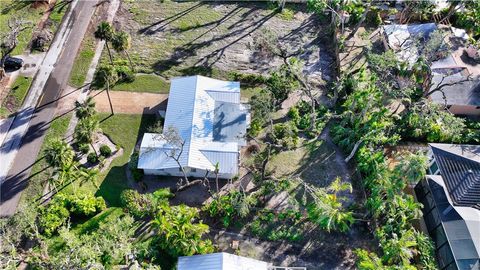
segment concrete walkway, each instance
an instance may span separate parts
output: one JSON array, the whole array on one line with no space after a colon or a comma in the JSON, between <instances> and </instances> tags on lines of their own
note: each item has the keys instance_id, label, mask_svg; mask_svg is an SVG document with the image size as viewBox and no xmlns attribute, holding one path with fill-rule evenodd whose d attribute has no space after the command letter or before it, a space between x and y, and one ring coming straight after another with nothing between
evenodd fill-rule
<instances>
[{"instance_id":1,"label":"concrete walkway","mask_svg":"<svg viewBox=\"0 0 480 270\"><path fill-rule=\"evenodd\" d=\"M144 113L149 114L154 114L161 110L165 110L168 98L168 94L160 94L141 92L114 91L110 91L110 95L113 107L115 113L136 114L140 114ZM90 95L93 96L96 103L96 110L99 112L110 113L110 107L106 91L92 91Z\"/></svg>"}]
</instances>

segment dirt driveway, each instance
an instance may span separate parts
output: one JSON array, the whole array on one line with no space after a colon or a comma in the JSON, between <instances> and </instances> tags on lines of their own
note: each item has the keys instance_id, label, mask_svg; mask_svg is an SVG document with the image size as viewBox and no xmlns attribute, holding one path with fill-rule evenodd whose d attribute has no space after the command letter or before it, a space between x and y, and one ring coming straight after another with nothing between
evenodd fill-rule
<instances>
[{"instance_id":1,"label":"dirt driveway","mask_svg":"<svg viewBox=\"0 0 480 270\"><path fill-rule=\"evenodd\" d=\"M165 110L167 102L168 94L161 94L137 92L115 91L110 91L110 95L115 113L136 114L140 114L144 113L149 114L154 114L161 110ZM89 96L93 96L96 103L96 110L99 112L103 112L110 113L110 107L106 91L92 91Z\"/></svg>"}]
</instances>

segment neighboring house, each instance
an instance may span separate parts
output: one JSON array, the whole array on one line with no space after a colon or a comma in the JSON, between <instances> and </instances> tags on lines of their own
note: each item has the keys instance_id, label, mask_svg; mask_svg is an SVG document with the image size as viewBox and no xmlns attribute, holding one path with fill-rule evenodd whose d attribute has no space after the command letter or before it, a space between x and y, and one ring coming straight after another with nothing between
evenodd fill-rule
<instances>
[{"instance_id":1,"label":"neighboring house","mask_svg":"<svg viewBox=\"0 0 480 270\"><path fill-rule=\"evenodd\" d=\"M464 44L468 37L464 30L433 23L425 24L399 25L385 25L382 29L384 46L388 49L392 49L400 60L408 62L411 67L418 61L419 53L418 43L423 43L427 41L432 33L438 29L446 30L449 33L445 39L446 44L455 45L455 50L447 54L439 53L439 59L433 62L431 66L433 78L432 79L433 84L429 91L433 90L439 83L448 85L442 87L442 91L437 91L428 97L432 102L443 105L446 105L450 112L457 115L480 115L480 99L479 78L480 70L474 66L465 63L460 56L462 55L464 48L460 44ZM470 77L470 81L465 80Z\"/></svg>"},{"instance_id":2,"label":"neighboring house","mask_svg":"<svg viewBox=\"0 0 480 270\"><path fill-rule=\"evenodd\" d=\"M422 210L426 228L434 243L439 269L480 270L480 146L468 145L438 144L430 144L429 158L430 156L429 173L425 179L419 182L415 188L415 193L418 200L424 206Z\"/></svg>"},{"instance_id":3,"label":"neighboring house","mask_svg":"<svg viewBox=\"0 0 480 270\"><path fill-rule=\"evenodd\" d=\"M215 253L203 255L186 256L178 258L178 262L177 269L180 270L268 270L269 268L267 262L262 261L240 256L222 252L223 253Z\"/></svg>"},{"instance_id":4,"label":"neighboring house","mask_svg":"<svg viewBox=\"0 0 480 270\"><path fill-rule=\"evenodd\" d=\"M227 253L222 252L220 253L215 253L203 255L185 256L178 258L178 262L177 269L180 270L306 270L306 267L289 267L273 266L269 263L263 261Z\"/></svg>"},{"instance_id":5,"label":"neighboring house","mask_svg":"<svg viewBox=\"0 0 480 270\"><path fill-rule=\"evenodd\" d=\"M184 144L183 147L166 141L161 134L145 133L141 145L138 164L138 168L144 170L145 174L183 176L179 165L171 156L179 156L178 161L190 177L204 177L208 171L213 172L218 163L219 178L231 178L238 174L239 158L239 149L246 144L245 136L250 120L247 106L240 103L240 82L229 82L201 76L192 76L172 79L164 124L164 134L170 129L176 130L181 140Z\"/></svg>"},{"instance_id":6,"label":"neighboring house","mask_svg":"<svg viewBox=\"0 0 480 270\"><path fill-rule=\"evenodd\" d=\"M433 85L431 89L434 89L439 83L447 85L441 88L443 90L432 93L429 97L432 102L443 105L446 105L450 112L457 115L480 115L480 78L473 78L467 81L468 73L465 68L457 67L445 68L433 69Z\"/></svg>"}]
</instances>

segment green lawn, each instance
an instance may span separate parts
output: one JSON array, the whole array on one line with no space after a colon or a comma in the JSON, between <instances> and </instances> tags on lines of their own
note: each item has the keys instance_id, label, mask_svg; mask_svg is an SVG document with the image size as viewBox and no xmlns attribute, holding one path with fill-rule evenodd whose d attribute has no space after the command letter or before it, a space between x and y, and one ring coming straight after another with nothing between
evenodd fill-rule
<instances>
[{"instance_id":1,"label":"green lawn","mask_svg":"<svg viewBox=\"0 0 480 270\"><path fill-rule=\"evenodd\" d=\"M119 206L120 204L119 196L122 191L127 188L127 181L125 172L128 161L137 141L141 139L148 126L154 123L155 117L151 115L141 115L117 114L111 117L107 118L109 114L99 114L100 119L107 119L100 123L100 127L105 134L117 145L123 149L123 155L117 158L111 163L110 168L100 176L99 183L99 188L95 195L97 196L101 196L108 202L109 206Z\"/></svg>"},{"instance_id":2,"label":"green lawn","mask_svg":"<svg viewBox=\"0 0 480 270\"><path fill-rule=\"evenodd\" d=\"M57 137L63 137L68 127L69 122L71 118L71 114L67 114L53 120L49 129L46 135L38 155L37 160L33 166L30 176L29 183L28 187L23 191L22 196L20 201L20 205L25 205L35 200L41 196L45 182L48 178L51 175L52 171L47 164L43 157L44 157L43 152L47 145L50 140Z\"/></svg>"},{"instance_id":3,"label":"green lawn","mask_svg":"<svg viewBox=\"0 0 480 270\"><path fill-rule=\"evenodd\" d=\"M2 109L0 112L1 117L6 117L11 114L16 112L22 105L27 94L33 79L32 78L20 76L21 77L16 78L15 82L14 82L8 95L5 99L2 105Z\"/></svg>"},{"instance_id":4,"label":"green lawn","mask_svg":"<svg viewBox=\"0 0 480 270\"><path fill-rule=\"evenodd\" d=\"M169 91L169 87L170 87L169 83L159 76L154 74L137 74L135 79L136 80L130 83L119 83L114 86L112 90L124 91L141 92L166 93L170 92Z\"/></svg>"},{"instance_id":5,"label":"green lawn","mask_svg":"<svg viewBox=\"0 0 480 270\"><path fill-rule=\"evenodd\" d=\"M75 59L70 75L69 81L69 85L77 88L83 86L85 81L88 70L94 56L95 52L95 47L96 43L94 37L86 36L83 41L78 53Z\"/></svg>"}]
</instances>

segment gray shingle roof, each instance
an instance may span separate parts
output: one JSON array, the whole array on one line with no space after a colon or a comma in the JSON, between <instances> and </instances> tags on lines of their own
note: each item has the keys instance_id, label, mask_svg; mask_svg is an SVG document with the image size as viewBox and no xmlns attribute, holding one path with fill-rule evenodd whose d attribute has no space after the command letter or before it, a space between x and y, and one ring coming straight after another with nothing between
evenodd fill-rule
<instances>
[{"instance_id":1,"label":"gray shingle roof","mask_svg":"<svg viewBox=\"0 0 480 270\"><path fill-rule=\"evenodd\" d=\"M480 146L466 145L440 144L430 144L431 148L450 197L455 206L465 206L480 209Z\"/></svg>"},{"instance_id":2,"label":"gray shingle roof","mask_svg":"<svg viewBox=\"0 0 480 270\"><path fill-rule=\"evenodd\" d=\"M435 92L430 96L432 101L439 104L446 104L442 93L443 92L447 101L447 105L461 105L480 106L480 79L477 78L472 80L459 83L458 82L465 79L466 77L459 75L452 75L446 76L442 82L442 78L446 75L434 73L433 80L433 84L432 88L437 86L440 82L443 84L448 83L456 83L442 88L442 92Z\"/></svg>"}]
</instances>

